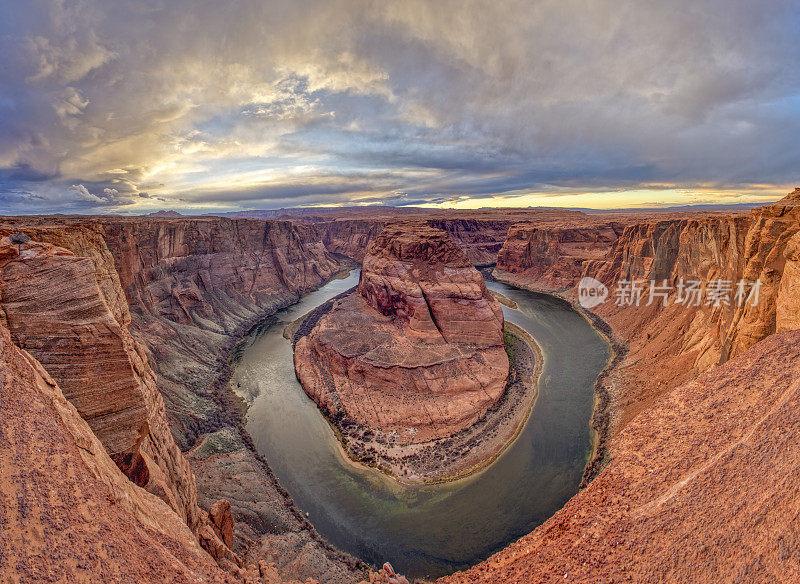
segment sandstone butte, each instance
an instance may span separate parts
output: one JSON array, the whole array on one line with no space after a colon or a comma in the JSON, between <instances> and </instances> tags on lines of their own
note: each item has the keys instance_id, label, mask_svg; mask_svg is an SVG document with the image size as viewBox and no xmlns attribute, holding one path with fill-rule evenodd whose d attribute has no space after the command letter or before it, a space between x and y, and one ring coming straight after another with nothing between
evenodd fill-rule
<instances>
[{"instance_id":1,"label":"sandstone butte","mask_svg":"<svg viewBox=\"0 0 800 584\"><path fill-rule=\"evenodd\" d=\"M402 442L423 442L448 437L472 425L502 398L510 368L504 345L502 308L486 287L482 276L447 233L420 223L404 223L387 226L375 237L364 259L358 290L340 301L296 344L294 361L297 375L308 395L342 426L351 422L368 429L397 434Z\"/></svg>"},{"instance_id":2,"label":"sandstone butte","mask_svg":"<svg viewBox=\"0 0 800 584\"><path fill-rule=\"evenodd\" d=\"M242 408L224 387L228 351L251 325L327 280L339 267L333 251L359 260L384 227L404 216L399 212L352 210L279 219L9 217L0 219L0 504L0 582L282 582L312 578L323 583L402 582L390 569L372 573L322 542L251 447L241 425ZM800 580L798 514L800 354L800 189L781 201L746 213L676 213L609 215L496 211L448 214L415 212L413 219L447 230L475 263L487 263L498 249L497 276L528 288L556 292L574 301L576 281L588 274L612 288L620 278L677 280L683 277L762 280L760 304L703 306L691 311L657 304L620 308L608 302L593 310L609 324L618 348L627 350L604 387L606 419L602 469L592 482L540 527L473 568L441 582L795 582ZM8 236L21 231L32 241L13 244Z\"/></svg>"}]
</instances>

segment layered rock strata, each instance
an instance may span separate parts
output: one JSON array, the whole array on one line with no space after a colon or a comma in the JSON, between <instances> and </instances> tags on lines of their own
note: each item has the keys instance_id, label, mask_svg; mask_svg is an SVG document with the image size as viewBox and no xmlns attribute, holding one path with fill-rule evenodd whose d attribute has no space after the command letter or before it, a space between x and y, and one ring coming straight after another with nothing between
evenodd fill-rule
<instances>
[{"instance_id":1,"label":"layered rock strata","mask_svg":"<svg viewBox=\"0 0 800 584\"><path fill-rule=\"evenodd\" d=\"M491 265L497 261L497 254L504 242L509 228L515 223L514 219L507 217L486 218L466 217L464 218L431 218L424 221L427 225L448 232L465 253L475 266ZM378 236L385 226L398 220L388 218L356 219L341 219L325 221L314 224L329 251L342 254L358 262L362 262L372 241Z\"/></svg>"},{"instance_id":2,"label":"layered rock strata","mask_svg":"<svg viewBox=\"0 0 800 584\"><path fill-rule=\"evenodd\" d=\"M331 210L317 215L292 215L292 219L301 220L313 226L329 251L344 255L358 262L362 262L371 243L386 225L411 218L429 226L448 232L476 267L496 264L498 257L498 252L504 244L509 228L519 222L537 226L561 225L579 222L585 226L594 223L594 219L578 211L531 209L508 210L444 211L434 211L423 209L369 208Z\"/></svg>"},{"instance_id":3,"label":"layered rock strata","mask_svg":"<svg viewBox=\"0 0 800 584\"><path fill-rule=\"evenodd\" d=\"M497 259L497 268L523 278L531 285L554 290L565 289L573 286L582 274L585 262L604 257L623 231L623 224L619 222L604 222L593 226L589 225L565 227L548 227L530 223L517 223L510 227Z\"/></svg>"},{"instance_id":4,"label":"layered rock strata","mask_svg":"<svg viewBox=\"0 0 800 584\"><path fill-rule=\"evenodd\" d=\"M235 582L201 548L191 530L165 502L138 487L122 474L92 430L64 395L56 380L30 354L14 345L7 329L0 325L0 535L0 580L11 583L38 582L85 582L112 583L128 581L155 583Z\"/></svg>"},{"instance_id":5,"label":"layered rock strata","mask_svg":"<svg viewBox=\"0 0 800 584\"><path fill-rule=\"evenodd\" d=\"M357 292L337 302L308 335L298 341L295 348L295 370L306 392L342 427L354 425L392 435L402 442L422 442L450 436L472 425L502 397L508 375L508 358L504 347L502 310L465 254L446 233L418 223L390 225L375 238L365 258Z\"/></svg>"},{"instance_id":6,"label":"layered rock strata","mask_svg":"<svg viewBox=\"0 0 800 584\"><path fill-rule=\"evenodd\" d=\"M589 276L605 284L608 290L607 301L591 309L609 323L620 340L629 347L627 357L615 374L616 423L620 428L664 393L711 367L739 354L777 330L789 330L795 323L795 237L800 229L799 190L777 203L753 210L751 214L663 217L625 218L623 231L602 258L584 258L580 272L573 270L570 278L555 280L549 276L547 266L572 261L572 254L552 247L533 255L538 261L529 261L511 236L501 252L497 275L516 284L537 289L557 290L576 285L582 277ZM677 303L681 281L699 282L698 301ZM640 295L638 300L620 302L619 282L639 280ZM752 285L758 281L758 303L736 299L738 282L744 282L748 296ZM709 302L709 290L717 281L730 288L726 301ZM577 288L566 288L565 296L577 301ZM650 292L669 291L665 307L661 296L650 296Z\"/></svg>"},{"instance_id":7,"label":"layered rock strata","mask_svg":"<svg viewBox=\"0 0 800 584\"><path fill-rule=\"evenodd\" d=\"M234 547L241 554L264 538L278 540L289 537L304 553L286 547L271 555L281 577L305 579L324 569L332 583L359 580L358 562L328 547L295 507L252 447L239 422L244 409L226 387L228 350L253 323L297 300L300 294L320 284L338 268L338 262L327 253L311 229L285 222L263 222L242 220L184 219L62 218L28 217L4 219L0 234L27 233L33 241L21 248L31 255L33 247L55 250L56 261L41 273L63 285L44 284L36 288L25 287L24 279L11 280L3 300L13 301L10 322L23 339L28 319L43 323L42 358L58 354L60 345L74 347L71 364L64 363L65 375L79 375L81 360L100 363L103 377L131 366L140 387L131 386L130 398L139 390L147 405L146 434L138 447L148 473L140 473L142 465L125 468L129 476L166 500L219 556L226 548L198 508L195 478L169 430L174 430L181 446L191 446L204 431L229 435L223 451L191 456L201 475L200 505L208 510L219 498L232 501L231 515L236 521ZM273 494L255 505L251 497L238 497L238 482L246 478L249 486L262 485ZM95 349L94 342L126 347L126 360L108 361L109 356ZM66 301L64 318L48 324L48 311ZM79 394L92 386L97 396L104 386L99 378L93 386L74 385ZM111 435L122 434L133 424L111 425ZM77 281L75 268L68 273L63 266L83 266L82 280ZM14 245L4 255L16 262L18 250ZM112 322L102 314L103 308L114 317ZM38 330L27 326L32 340ZM134 450L137 432L127 449ZM21 267L10 266L8 276ZM129 312L125 295L132 301Z\"/></svg>"},{"instance_id":8,"label":"layered rock strata","mask_svg":"<svg viewBox=\"0 0 800 584\"><path fill-rule=\"evenodd\" d=\"M168 220L103 220L100 225L120 276L121 284L131 306L134 333L148 349L159 377L159 388L164 396L173 423L172 430L183 449L191 447L201 433L214 431L235 422L236 404L223 403L217 384L227 365L227 352L250 327L268 315L298 300L300 295L320 285L339 269L339 262L329 254L310 227L283 221L262 221L238 219L172 219Z\"/></svg>"},{"instance_id":9,"label":"layered rock strata","mask_svg":"<svg viewBox=\"0 0 800 584\"><path fill-rule=\"evenodd\" d=\"M194 476L170 434L162 398L156 387L156 379L143 348L129 333L130 316L117 280L107 276L114 272L107 249L96 231L78 228L63 230L48 228L27 230L32 240L24 245L14 245L7 236L0 240L0 303L3 321L15 343L34 355L59 385L123 472L134 482L161 497L181 516L190 528L197 529L199 523ZM49 238L80 247L96 246L95 258L81 257L64 248L37 240ZM105 267L99 270L96 261Z\"/></svg>"}]
</instances>

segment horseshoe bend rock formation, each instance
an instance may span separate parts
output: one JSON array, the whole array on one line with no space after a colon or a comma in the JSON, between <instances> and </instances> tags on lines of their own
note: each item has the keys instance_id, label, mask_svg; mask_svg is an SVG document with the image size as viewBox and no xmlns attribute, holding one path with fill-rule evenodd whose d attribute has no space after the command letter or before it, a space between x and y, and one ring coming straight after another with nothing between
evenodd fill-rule
<instances>
[{"instance_id":1,"label":"horseshoe bend rock formation","mask_svg":"<svg viewBox=\"0 0 800 584\"><path fill-rule=\"evenodd\" d=\"M504 345L502 308L488 291L482 277L456 243L444 232L419 223L401 223L388 226L372 242L364 260L358 291L338 301L308 335L299 339L295 348L295 371L307 393L342 427L350 422L386 433L397 432L401 442L423 442L452 435L474 423L502 397L510 367Z\"/></svg>"}]
</instances>

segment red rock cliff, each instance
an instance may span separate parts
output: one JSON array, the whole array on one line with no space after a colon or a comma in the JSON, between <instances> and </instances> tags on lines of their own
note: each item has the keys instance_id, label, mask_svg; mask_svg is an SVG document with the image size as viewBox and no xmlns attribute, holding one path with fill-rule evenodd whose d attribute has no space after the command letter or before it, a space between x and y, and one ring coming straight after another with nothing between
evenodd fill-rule
<instances>
[{"instance_id":1,"label":"red rock cliff","mask_svg":"<svg viewBox=\"0 0 800 584\"><path fill-rule=\"evenodd\" d=\"M318 285L338 269L338 264L327 252L311 228L282 221L263 221L240 219L182 219L178 220L108 220L101 223L105 238L114 256L123 287L131 305L149 315L166 318L173 322L228 332L238 328L258 311L257 305L271 302L275 296L306 291Z\"/></svg>"},{"instance_id":2,"label":"red rock cliff","mask_svg":"<svg viewBox=\"0 0 800 584\"><path fill-rule=\"evenodd\" d=\"M429 226L448 232L459 245L473 264L477 266L492 265L498 261L498 252L504 245L509 228L516 223L523 222L538 226L553 225L580 221L584 227L595 221L578 211L552 210L514 210L508 209L469 211L431 211L420 209L406 210L386 208L376 208L371 211L364 207L358 217L350 217L346 211L339 217L312 217L306 218L318 231L322 240L330 251L345 255L359 262L363 261L370 244L386 225L400 221L412 214L415 221L423 222Z\"/></svg>"},{"instance_id":3,"label":"red rock cliff","mask_svg":"<svg viewBox=\"0 0 800 584\"><path fill-rule=\"evenodd\" d=\"M183 448L189 448L201 433L216 430L228 423L227 404L219 404L214 385L219 373L226 366L226 355L220 348L228 348L251 326L269 314L296 301L300 295L324 283L338 268L338 261L327 252L312 227L284 221L265 221L242 219L188 219L144 220L104 219L98 224L111 251L133 316L132 330L148 349L159 376L159 388L165 398L174 434Z\"/></svg>"},{"instance_id":4,"label":"red rock cliff","mask_svg":"<svg viewBox=\"0 0 800 584\"><path fill-rule=\"evenodd\" d=\"M371 306L383 314L395 316L408 330L426 337L439 334L449 344L471 344L482 347L502 345L503 318L499 303L489 294L482 277L472 266L468 258L442 230L411 224L398 224L384 229L375 239L364 260L358 291Z\"/></svg>"},{"instance_id":5,"label":"red rock cliff","mask_svg":"<svg viewBox=\"0 0 800 584\"><path fill-rule=\"evenodd\" d=\"M511 226L497 258L497 269L518 275L530 285L548 289L563 289L573 286L581 276L585 262L605 256L622 231L623 224L615 222L606 222L598 224L568 227L549 227L531 223L518 223Z\"/></svg>"},{"instance_id":6,"label":"red rock cliff","mask_svg":"<svg viewBox=\"0 0 800 584\"><path fill-rule=\"evenodd\" d=\"M508 373L508 359L504 348L502 311L498 303L489 293L480 274L473 268L468 258L446 233L420 224L389 225L373 242L364 261L358 292L339 302L306 337L301 338L295 348L295 369L307 393L336 419L346 419L364 427L400 434L402 440L421 442L454 434L478 420L502 396Z\"/></svg>"},{"instance_id":7,"label":"red rock cliff","mask_svg":"<svg viewBox=\"0 0 800 584\"><path fill-rule=\"evenodd\" d=\"M135 482L161 497L194 529L199 522L194 478L170 432L162 398L156 387L156 379L143 348L129 333L131 319L107 248L101 235L95 230L83 227L30 227L23 229L33 240L22 246L11 244L7 236L0 241L3 259L0 263L0 305L4 321L15 343L35 356L58 383L122 470ZM54 241L83 252L90 257L80 257L68 249L38 240Z\"/></svg>"},{"instance_id":8,"label":"red rock cliff","mask_svg":"<svg viewBox=\"0 0 800 584\"><path fill-rule=\"evenodd\" d=\"M629 347L628 357L616 374L618 395L614 397L620 407L620 423L624 424L661 394L713 366L741 353L776 330L788 330L795 326L796 247L793 239L800 228L800 215L796 192L778 203L755 210L751 214L665 217L624 217L625 228L603 257L581 257L581 271L576 270L575 254L561 245L562 231L546 227L535 231L518 226L510 230L508 241L501 252L498 267L520 284L537 288L554 289L576 285L581 276L590 276L604 282L610 294L605 303L593 309L611 325L616 333ZM623 280L641 280L643 285L640 306L616 305L617 284ZM681 279L701 281L700 306L675 305L677 286ZM735 300L736 286L740 282L761 282L759 301L756 306ZM729 301L717 305L708 302L708 287L715 279L730 282L732 286ZM652 279L662 286L664 279L672 291L666 307L662 306L660 297L649 298ZM575 299L576 291L572 288L565 295Z\"/></svg>"},{"instance_id":9,"label":"red rock cliff","mask_svg":"<svg viewBox=\"0 0 800 584\"><path fill-rule=\"evenodd\" d=\"M27 352L14 345L7 329L0 325L0 501L0 582L84 582L113 583L127 581L158 583L233 582L200 547L190 529L166 503L129 481L109 457L107 450L42 365Z\"/></svg>"}]
</instances>

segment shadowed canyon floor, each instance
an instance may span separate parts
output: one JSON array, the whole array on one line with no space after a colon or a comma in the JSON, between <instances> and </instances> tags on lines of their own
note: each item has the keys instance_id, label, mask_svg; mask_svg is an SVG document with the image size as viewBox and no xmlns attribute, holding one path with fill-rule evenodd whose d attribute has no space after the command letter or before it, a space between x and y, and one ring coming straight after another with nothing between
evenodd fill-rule
<instances>
[{"instance_id":1,"label":"shadowed canyon floor","mask_svg":"<svg viewBox=\"0 0 800 584\"><path fill-rule=\"evenodd\" d=\"M288 216L278 219L59 217L7 217L0 220L0 374L3 396L0 456L0 579L6 581L275 582L313 578L320 582L401 581L386 570L379 574L324 542L314 525L335 541L337 518L312 505L312 492L294 481L277 452L273 461L255 444L246 402L228 388L230 353L249 329L329 280L340 268L339 253L364 264L369 289L355 312L387 306L379 292L394 268L388 256L373 264L367 251L385 227L409 216L369 209ZM795 582L798 578L797 529L798 416L800 297L800 190L775 204L744 213L592 214L552 211L413 212L415 222L447 232L474 265L497 264L497 274L524 288L554 292L575 303L577 281L588 275L607 285L610 300L592 310L606 321L626 356L607 380L609 425L602 473L574 497L557 501L545 515L518 526L506 550L490 549L459 568L498 552L471 569L446 577L442 582L665 581ZM682 279L698 280L704 296L715 280L760 282L760 302L703 303L694 307L646 302L654 281L676 287ZM543 340L545 360L539 397L526 431L544 422L549 390L570 367L550 356ZM483 476L547 453L521 438ZM642 280L642 304L617 306L614 297L619 280ZM472 531L485 538L510 508L485 509ZM531 488L530 483L505 493L506 503L519 513ZM377 564L403 554L390 546L377 546L369 561ZM410 525L399 515L374 533L401 533ZM418 540L436 540L438 515L433 514L427 532L409 530ZM463 410L447 432L463 429L479 418ZM470 509L489 491L476 490L458 500ZM302 512L281 485L286 482L301 498ZM7 236L23 232L31 241L15 244ZM346 528L367 533L371 527L355 523ZM584 462L590 445L587 426L582 456ZM363 541L350 550L365 558ZM452 503L450 515L464 514Z\"/></svg>"}]
</instances>

